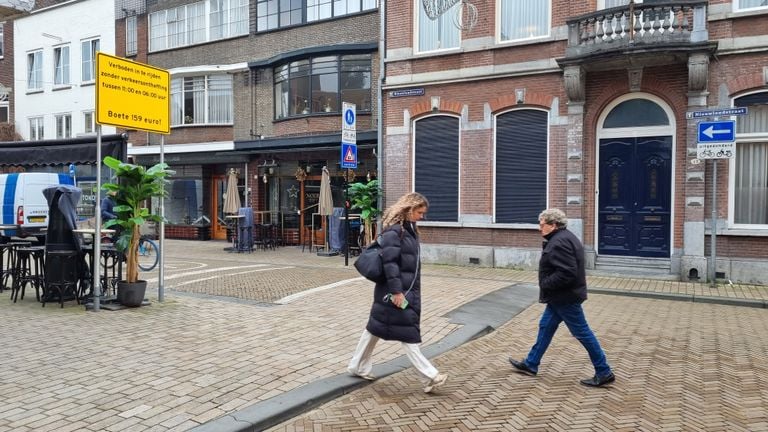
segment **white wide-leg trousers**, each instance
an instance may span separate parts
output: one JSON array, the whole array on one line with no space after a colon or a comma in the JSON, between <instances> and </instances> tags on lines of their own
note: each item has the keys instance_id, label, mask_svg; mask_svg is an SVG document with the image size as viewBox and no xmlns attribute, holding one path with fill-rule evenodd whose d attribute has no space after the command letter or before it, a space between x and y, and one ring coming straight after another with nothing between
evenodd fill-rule
<instances>
[{"instance_id":1,"label":"white wide-leg trousers","mask_svg":"<svg viewBox=\"0 0 768 432\"><path fill-rule=\"evenodd\" d=\"M353 374L358 375L368 375L371 373L373 364L371 358L375 347L380 338L373 335L364 329L356 349L348 365L348 371ZM438 375L438 371L426 357L422 354L419 344L401 343L406 355L416 369L427 381L433 379Z\"/></svg>"}]
</instances>

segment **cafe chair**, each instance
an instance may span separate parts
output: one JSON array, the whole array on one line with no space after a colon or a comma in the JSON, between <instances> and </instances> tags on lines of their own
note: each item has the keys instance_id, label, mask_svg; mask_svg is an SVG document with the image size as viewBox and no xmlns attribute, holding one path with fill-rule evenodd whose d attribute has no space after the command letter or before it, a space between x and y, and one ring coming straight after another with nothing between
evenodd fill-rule
<instances>
[{"instance_id":1,"label":"cafe chair","mask_svg":"<svg viewBox=\"0 0 768 432\"><path fill-rule=\"evenodd\" d=\"M45 289L41 299L43 308L47 302L57 300L63 309L64 301L74 300L80 305L78 287L80 279L80 267L82 262L79 251L75 250L50 250L46 252L45 265Z\"/></svg>"}]
</instances>

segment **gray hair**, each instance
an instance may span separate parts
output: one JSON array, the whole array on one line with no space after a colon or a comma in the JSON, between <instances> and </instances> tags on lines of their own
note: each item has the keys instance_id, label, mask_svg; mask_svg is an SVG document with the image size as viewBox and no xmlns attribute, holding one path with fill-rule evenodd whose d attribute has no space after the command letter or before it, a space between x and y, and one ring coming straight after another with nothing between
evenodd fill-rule
<instances>
[{"instance_id":1,"label":"gray hair","mask_svg":"<svg viewBox=\"0 0 768 432\"><path fill-rule=\"evenodd\" d=\"M550 208L552 209L547 209L541 212L539 216L539 221L542 221L548 224L554 224L561 229L566 227L568 222L566 215L562 210L555 208Z\"/></svg>"}]
</instances>

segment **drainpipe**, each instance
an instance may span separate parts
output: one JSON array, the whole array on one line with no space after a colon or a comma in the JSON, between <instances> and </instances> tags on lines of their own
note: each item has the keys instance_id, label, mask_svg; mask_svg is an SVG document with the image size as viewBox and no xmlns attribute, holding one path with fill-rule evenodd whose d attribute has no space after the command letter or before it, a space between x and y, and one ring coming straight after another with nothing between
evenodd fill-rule
<instances>
[{"instance_id":1,"label":"drainpipe","mask_svg":"<svg viewBox=\"0 0 768 432\"><path fill-rule=\"evenodd\" d=\"M385 40L386 34L386 0L380 0L380 15L379 57L379 66L380 68L377 101L378 106L377 121L378 125L377 130L377 167L379 187L383 189L384 181L384 165L382 161L383 155L383 147L382 143L383 139L383 87L385 80L385 68L386 46ZM378 198L377 207L383 210L383 194L379 194ZM381 232L380 218L376 232Z\"/></svg>"}]
</instances>

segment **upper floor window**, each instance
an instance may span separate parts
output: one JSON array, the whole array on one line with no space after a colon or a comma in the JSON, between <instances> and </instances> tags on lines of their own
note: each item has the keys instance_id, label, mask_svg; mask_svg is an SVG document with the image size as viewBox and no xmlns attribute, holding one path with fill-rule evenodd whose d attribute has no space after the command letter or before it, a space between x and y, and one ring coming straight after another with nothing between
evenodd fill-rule
<instances>
[{"instance_id":1,"label":"upper floor window","mask_svg":"<svg viewBox=\"0 0 768 432\"><path fill-rule=\"evenodd\" d=\"M67 113L68 114L60 114L55 116L56 132L56 139L71 138L72 136L72 122L71 114Z\"/></svg>"},{"instance_id":2,"label":"upper floor window","mask_svg":"<svg viewBox=\"0 0 768 432\"><path fill-rule=\"evenodd\" d=\"M430 19L423 8L421 0L416 0L416 5L418 12L418 18L417 23L418 27L417 36L418 40L417 44L419 52L423 52L455 48L458 48L460 44L460 30L454 23L457 13L460 13L461 4L463 3L459 2L433 20Z\"/></svg>"},{"instance_id":3,"label":"upper floor window","mask_svg":"<svg viewBox=\"0 0 768 432\"><path fill-rule=\"evenodd\" d=\"M84 133L89 134L95 132L95 122L94 111L83 111L83 121Z\"/></svg>"},{"instance_id":4,"label":"upper floor window","mask_svg":"<svg viewBox=\"0 0 768 432\"><path fill-rule=\"evenodd\" d=\"M137 34L137 17L134 15L126 17L126 23L125 27L126 31L125 44L126 42L125 50L127 56L132 56L137 54L138 47Z\"/></svg>"},{"instance_id":5,"label":"upper floor window","mask_svg":"<svg viewBox=\"0 0 768 432\"><path fill-rule=\"evenodd\" d=\"M748 107L748 115L737 117L736 144L736 152L735 157L731 162L733 170L731 175L733 216L733 224L744 225L761 228L768 228L768 91L744 96L736 99L733 106Z\"/></svg>"},{"instance_id":6,"label":"upper floor window","mask_svg":"<svg viewBox=\"0 0 768 432\"><path fill-rule=\"evenodd\" d=\"M42 63L43 51L41 49L27 53L27 90L42 90Z\"/></svg>"},{"instance_id":7,"label":"upper floor window","mask_svg":"<svg viewBox=\"0 0 768 432\"><path fill-rule=\"evenodd\" d=\"M28 119L29 121L29 140L31 141L40 140L44 139L44 126L43 117L32 117Z\"/></svg>"},{"instance_id":8,"label":"upper floor window","mask_svg":"<svg viewBox=\"0 0 768 432\"><path fill-rule=\"evenodd\" d=\"M548 36L550 29L550 10L551 12L550 0L500 0L500 23L498 27L500 33L499 37L500 41L515 41Z\"/></svg>"},{"instance_id":9,"label":"upper floor window","mask_svg":"<svg viewBox=\"0 0 768 432\"><path fill-rule=\"evenodd\" d=\"M233 116L232 85L231 75L212 75L208 76L179 77L171 79L171 126L198 124L231 124Z\"/></svg>"},{"instance_id":10,"label":"upper floor window","mask_svg":"<svg viewBox=\"0 0 768 432\"><path fill-rule=\"evenodd\" d=\"M4 86L0 85L0 123L5 123L9 122L9 98L8 100L9 93L9 89L5 88Z\"/></svg>"},{"instance_id":11,"label":"upper floor window","mask_svg":"<svg viewBox=\"0 0 768 432\"><path fill-rule=\"evenodd\" d=\"M54 55L54 85L59 86L70 85L70 49L69 45L63 45L65 46L54 47L53 53Z\"/></svg>"},{"instance_id":12,"label":"upper floor window","mask_svg":"<svg viewBox=\"0 0 768 432\"><path fill-rule=\"evenodd\" d=\"M278 28L342 16L368 10L372 10L378 8L378 0L257 0L257 31L265 31Z\"/></svg>"},{"instance_id":13,"label":"upper floor window","mask_svg":"<svg viewBox=\"0 0 768 432\"><path fill-rule=\"evenodd\" d=\"M208 0L150 13L149 20L149 31L150 51L154 51L185 46L228 37L243 35L248 33L248 0Z\"/></svg>"},{"instance_id":14,"label":"upper floor window","mask_svg":"<svg viewBox=\"0 0 768 432\"><path fill-rule=\"evenodd\" d=\"M0 23L0 58L4 58L4 23Z\"/></svg>"},{"instance_id":15,"label":"upper floor window","mask_svg":"<svg viewBox=\"0 0 768 432\"><path fill-rule=\"evenodd\" d=\"M741 11L739 10L760 9L768 9L768 1L764 0L734 0L734 10Z\"/></svg>"},{"instance_id":16,"label":"upper floor window","mask_svg":"<svg viewBox=\"0 0 768 432\"><path fill-rule=\"evenodd\" d=\"M371 57L369 53L360 55L330 56L299 60L276 68L274 74L275 119L279 119L287 117L305 115L316 113L333 113L341 111L341 102L350 102L356 104L357 111L371 111Z\"/></svg>"},{"instance_id":17,"label":"upper floor window","mask_svg":"<svg viewBox=\"0 0 768 432\"><path fill-rule=\"evenodd\" d=\"M99 39L82 40L81 47L82 55L81 59L82 82L95 81L96 52L99 51L100 42Z\"/></svg>"}]
</instances>

